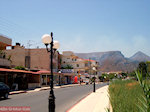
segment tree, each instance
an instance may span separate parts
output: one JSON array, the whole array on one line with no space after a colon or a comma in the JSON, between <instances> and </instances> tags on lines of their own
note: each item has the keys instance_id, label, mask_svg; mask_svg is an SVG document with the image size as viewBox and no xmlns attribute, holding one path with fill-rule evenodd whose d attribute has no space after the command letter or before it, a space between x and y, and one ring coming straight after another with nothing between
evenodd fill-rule
<instances>
[{"instance_id":1,"label":"tree","mask_svg":"<svg viewBox=\"0 0 150 112\"><path fill-rule=\"evenodd\" d=\"M142 72L143 77L146 77L147 71L147 64L144 62L140 62L138 66L138 69L141 74Z\"/></svg>"},{"instance_id":2,"label":"tree","mask_svg":"<svg viewBox=\"0 0 150 112\"><path fill-rule=\"evenodd\" d=\"M150 73L150 61L148 61L146 62L147 66L147 72Z\"/></svg>"},{"instance_id":3,"label":"tree","mask_svg":"<svg viewBox=\"0 0 150 112\"><path fill-rule=\"evenodd\" d=\"M0 56L1 58L5 58L6 57L6 53L2 50L0 50Z\"/></svg>"},{"instance_id":4,"label":"tree","mask_svg":"<svg viewBox=\"0 0 150 112\"><path fill-rule=\"evenodd\" d=\"M133 71L127 74L129 75L127 76L132 77L136 77L136 75L135 71Z\"/></svg>"}]
</instances>

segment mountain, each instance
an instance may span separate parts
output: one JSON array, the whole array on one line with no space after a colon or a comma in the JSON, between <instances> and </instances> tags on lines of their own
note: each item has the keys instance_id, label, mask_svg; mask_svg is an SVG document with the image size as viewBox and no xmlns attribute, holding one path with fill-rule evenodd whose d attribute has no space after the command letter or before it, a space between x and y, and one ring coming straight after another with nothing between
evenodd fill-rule
<instances>
[{"instance_id":1,"label":"mountain","mask_svg":"<svg viewBox=\"0 0 150 112\"><path fill-rule=\"evenodd\" d=\"M98 61L100 65L99 69L104 72L117 71L130 72L136 69L139 63L140 62L144 60L144 61L148 61L150 58L150 57L145 54L141 52L139 52L134 55L130 58L123 57L125 56L119 51L110 51L106 52L101 52L85 53L76 53L74 54L81 58L90 59L88 58Z\"/></svg>"},{"instance_id":2,"label":"mountain","mask_svg":"<svg viewBox=\"0 0 150 112\"><path fill-rule=\"evenodd\" d=\"M124 59L124 55L121 55L123 54L119 51L109 51L107 52L101 52L87 53L76 53L74 54L81 58L89 59L89 58L93 60L95 60L99 62L99 64L101 64L107 60L111 60L109 59L117 61L122 60Z\"/></svg>"},{"instance_id":3,"label":"mountain","mask_svg":"<svg viewBox=\"0 0 150 112\"><path fill-rule=\"evenodd\" d=\"M150 57L142 52L140 51L136 53L131 57L130 58L130 59L136 61L141 62L144 61L142 62L150 61Z\"/></svg>"}]
</instances>

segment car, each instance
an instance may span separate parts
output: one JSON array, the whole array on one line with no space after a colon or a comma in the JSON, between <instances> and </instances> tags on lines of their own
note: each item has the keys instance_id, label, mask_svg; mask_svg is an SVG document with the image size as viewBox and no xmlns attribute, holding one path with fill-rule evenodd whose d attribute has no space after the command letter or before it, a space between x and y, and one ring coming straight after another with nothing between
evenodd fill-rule
<instances>
[{"instance_id":1,"label":"car","mask_svg":"<svg viewBox=\"0 0 150 112\"><path fill-rule=\"evenodd\" d=\"M89 83L88 81L85 82L87 86Z\"/></svg>"},{"instance_id":2,"label":"car","mask_svg":"<svg viewBox=\"0 0 150 112\"><path fill-rule=\"evenodd\" d=\"M10 89L7 85L2 82L0 82L0 97L4 97L6 100L8 97Z\"/></svg>"},{"instance_id":3,"label":"car","mask_svg":"<svg viewBox=\"0 0 150 112\"><path fill-rule=\"evenodd\" d=\"M90 79L86 78L82 80L84 81L83 82L87 85L89 84L89 80Z\"/></svg>"}]
</instances>

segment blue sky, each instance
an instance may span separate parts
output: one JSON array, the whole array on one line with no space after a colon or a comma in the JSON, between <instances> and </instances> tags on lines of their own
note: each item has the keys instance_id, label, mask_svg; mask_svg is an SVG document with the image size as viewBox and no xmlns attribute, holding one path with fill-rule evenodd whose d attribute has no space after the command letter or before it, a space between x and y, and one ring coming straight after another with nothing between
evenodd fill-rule
<instances>
[{"instance_id":1,"label":"blue sky","mask_svg":"<svg viewBox=\"0 0 150 112\"><path fill-rule=\"evenodd\" d=\"M150 56L150 49L149 45L150 41L150 1L148 0L54 0L7 0L0 0L0 33L9 37L13 39L13 45L15 42L19 42L27 47L29 40L33 48L38 46L40 47L45 47L41 42L41 37L43 34L53 32L54 34L54 40L58 40L61 46L59 50L62 51L70 50L76 52L93 52L114 51L119 50L127 57L131 56L138 51L141 51L145 53Z\"/></svg>"}]
</instances>

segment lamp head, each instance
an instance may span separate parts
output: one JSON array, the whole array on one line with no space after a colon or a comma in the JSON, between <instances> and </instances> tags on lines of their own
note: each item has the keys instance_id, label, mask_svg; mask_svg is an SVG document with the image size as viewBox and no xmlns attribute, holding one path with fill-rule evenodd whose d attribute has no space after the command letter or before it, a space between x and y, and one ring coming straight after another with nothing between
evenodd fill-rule
<instances>
[{"instance_id":1,"label":"lamp head","mask_svg":"<svg viewBox=\"0 0 150 112\"><path fill-rule=\"evenodd\" d=\"M61 46L60 45L58 41L54 41L54 44L53 49L57 49Z\"/></svg>"},{"instance_id":2,"label":"lamp head","mask_svg":"<svg viewBox=\"0 0 150 112\"><path fill-rule=\"evenodd\" d=\"M95 71L96 71L96 67L91 68Z\"/></svg>"},{"instance_id":3,"label":"lamp head","mask_svg":"<svg viewBox=\"0 0 150 112\"><path fill-rule=\"evenodd\" d=\"M48 34L46 34L42 36L42 42L46 45L50 44L52 40L51 36Z\"/></svg>"}]
</instances>

